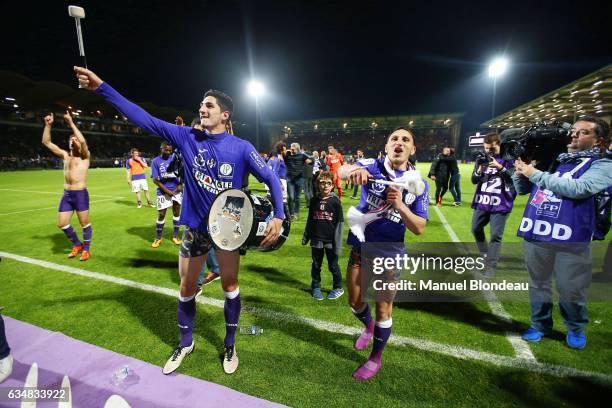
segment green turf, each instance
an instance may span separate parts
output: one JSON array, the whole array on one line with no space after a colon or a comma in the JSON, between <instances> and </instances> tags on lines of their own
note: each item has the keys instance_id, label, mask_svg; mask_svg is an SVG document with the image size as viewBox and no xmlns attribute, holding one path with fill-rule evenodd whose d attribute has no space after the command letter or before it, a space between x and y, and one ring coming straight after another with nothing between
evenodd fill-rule
<instances>
[{"instance_id":1,"label":"green turf","mask_svg":"<svg viewBox=\"0 0 612 408\"><path fill-rule=\"evenodd\" d=\"M365 359L366 353L353 351L351 336L333 334L300 324L242 314L240 323L264 326L263 336L239 336L237 345L241 361L240 369L231 377L221 371L219 354L224 333L222 309L200 304L195 330L196 352L180 367L183 373L213 381L256 396L293 406L454 405L579 405L598 395L610 394L611 388L596 385L590 381L540 375L517 369L500 368L488 363L463 360L408 347L390 346L385 350L383 371L369 384L356 384L349 374ZM89 173L93 234L91 259L85 263L65 258L70 245L56 226L56 208L59 201L63 177L61 171L34 171L0 174L0 232L4 238L0 244L0 250L172 289L178 287L177 247L170 242L171 222L167 222L163 244L157 250L150 247L154 233L156 210L149 208L137 209L122 169L92 169ZM178 339L176 324L176 299L4 259L0 264L0 304L6 307L6 315L162 366ZM309 297L310 275L310 250L300 244L306 213L303 209L299 220L293 224L290 238L279 251L268 253L250 251L241 260L240 285L244 305L359 327L343 297L336 301L315 302ZM402 303L395 306L393 333L512 357L515 353L505 337L505 331L526 329L529 321L529 304L519 302L503 304L515 321L507 324L492 314L486 303ZM531 347L538 360L612 375L612 331L609 324L612 308L605 302L590 306L591 319L588 348L580 352L567 349L560 337L565 331L561 324L556 324L558 338L545 340ZM450 207L450 193L442 211L461 241L471 242L469 205L474 189L468 178L472 166L462 166L463 207ZM449 242L449 236L432 208L425 234L407 239L419 242ZM522 211L514 210L507 225L504 242L521 242L515 234ZM218 281L205 288L205 296L223 299ZM331 290L331 275L323 270L323 289ZM344 271L348 252L346 247L339 261ZM357 202L348 198L343 201L344 211ZM517 208L524 207L525 197L517 199ZM29 193L10 189L57 193L53 194ZM418 166L426 174L428 164Z\"/></svg>"}]
</instances>

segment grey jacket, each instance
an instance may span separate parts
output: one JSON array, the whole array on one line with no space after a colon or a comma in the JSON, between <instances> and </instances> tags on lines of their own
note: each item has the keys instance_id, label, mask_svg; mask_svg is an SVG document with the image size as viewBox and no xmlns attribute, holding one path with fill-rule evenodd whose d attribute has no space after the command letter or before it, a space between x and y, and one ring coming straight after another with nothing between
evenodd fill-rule
<instances>
[{"instance_id":1,"label":"grey jacket","mask_svg":"<svg viewBox=\"0 0 612 408\"><path fill-rule=\"evenodd\" d=\"M536 171L529 179L524 176L515 174L512 177L517 193L522 195L530 193L532 183L543 189L547 189L560 196L572 199L583 199L594 195L607 188L612 185L612 160L605 158L595 161L585 173L577 179L565 178L546 172Z\"/></svg>"}]
</instances>

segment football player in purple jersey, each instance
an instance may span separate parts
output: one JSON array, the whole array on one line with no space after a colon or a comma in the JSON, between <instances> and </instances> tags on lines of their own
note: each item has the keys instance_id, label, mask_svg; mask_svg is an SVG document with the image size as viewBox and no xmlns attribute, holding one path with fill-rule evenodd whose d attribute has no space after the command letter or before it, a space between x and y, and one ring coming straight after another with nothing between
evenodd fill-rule
<instances>
[{"instance_id":1,"label":"football player in purple jersey","mask_svg":"<svg viewBox=\"0 0 612 408\"><path fill-rule=\"evenodd\" d=\"M124 97L90 70L75 66L74 71L81 87L98 93L135 124L147 131L161 137L181 153L185 177L180 224L185 226L179 253L179 266L180 284L178 308L178 324L182 338L162 370L164 374L170 374L178 368L185 357L194 350L193 331L196 309L197 280L208 252L214 248L207 226L208 216L213 201L221 191L232 188L242 188L249 172L270 187L274 215L267 225L262 246L269 246L276 242L280 235L284 213L280 181L250 143L229 133L234 101L222 91L210 90L205 93L199 108L201 130L196 128L171 124L154 117ZM224 314L226 329L223 369L228 374L234 373L238 366L238 359L235 346L235 338L241 307L238 279L239 263L239 251L216 250L216 254L221 268L221 285L225 294Z\"/></svg>"},{"instance_id":2,"label":"football player in purple jersey","mask_svg":"<svg viewBox=\"0 0 612 408\"><path fill-rule=\"evenodd\" d=\"M375 321L371 315L370 306L364 299L367 288L362 287L362 274L368 274L362 268L362 244L373 243L384 243L392 248L403 247L406 228L415 235L422 234L427 223L429 202L427 183L424 181L424 190L419 196L392 186L387 187L373 181L377 179L392 181L400 178L415 167L408 160L416 151L414 135L408 128L400 127L391 132L384 147L386 155L378 159L360 159L354 164L343 164L337 172L341 180L349 180L355 185L362 185L362 192L360 201L356 208L361 214L376 212L379 216L365 227L363 241L351 232L347 242L352 247L347 270L347 284L349 295L349 303L355 317L363 323L364 329L354 345L357 350L366 349L373 338L373 348L366 362L354 371L353 376L358 381L368 380L376 375L382 366L381 359L383 350L391 333L392 321L392 312L394 291L376 299Z\"/></svg>"}]
</instances>

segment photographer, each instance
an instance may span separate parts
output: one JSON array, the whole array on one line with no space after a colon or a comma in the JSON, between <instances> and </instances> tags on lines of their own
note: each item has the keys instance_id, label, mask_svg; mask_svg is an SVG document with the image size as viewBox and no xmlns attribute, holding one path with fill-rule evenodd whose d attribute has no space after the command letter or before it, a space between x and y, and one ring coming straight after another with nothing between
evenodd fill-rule
<instances>
[{"instance_id":1,"label":"photographer","mask_svg":"<svg viewBox=\"0 0 612 408\"><path fill-rule=\"evenodd\" d=\"M531 326L522 336L525 341L538 342L544 336L550 335L553 329L551 280L554 274L560 299L559 304L561 315L568 330L566 342L570 348L583 349L586 344L585 328L588 321L586 290L590 283L592 262L590 243L595 230L596 212L595 195L612 186L612 160L603 157L603 148L610 126L604 121L594 116L583 116L574 125L571 132L571 141L567 146L567 153L560 154L555 160L551 173L537 170L533 165L517 160L514 181L519 194L531 193L517 235L524 238L524 254L529 276L529 292L531 308Z\"/></svg>"},{"instance_id":2,"label":"photographer","mask_svg":"<svg viewBox=\"0 0 612 408\"><path fill-rule=\"evenodd\" d=\"M474 211L472 219L472 232L481 254L486 255L486 269L485 276L489 278L494 276L505 226L516 196L512 180L513 168L513 160L503 160L500 155L500 136L493 132L484 137L484 147L485 151L480 153L476 160L475 166L471 179L472 183L477 185L471 206ZM484 227L490 223L490 245L487 245Z\"/></svg>"}]
</instances>

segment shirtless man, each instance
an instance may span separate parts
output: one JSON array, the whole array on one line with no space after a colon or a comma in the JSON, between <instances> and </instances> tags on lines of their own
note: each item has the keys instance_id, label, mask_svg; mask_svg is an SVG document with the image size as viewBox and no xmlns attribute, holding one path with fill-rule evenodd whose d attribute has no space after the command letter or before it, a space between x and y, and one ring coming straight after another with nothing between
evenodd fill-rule
<instances>
[{"instance_id":1,"label":"shirtless man","mask_svg":"<svg viewBox=\"0 0 612 408\"><path fill-rule=\"evenodd\" d=\"M55 155L64 161L64 192L59 205L57 225L66 235L73 245L72 249L68 257L73 258L82 251L80 261L87 261L90 257L90 245L92 230L89 220L89 195L86 187L87 173L90 163L90 153L85 140L82 134L73 122L71 115L67 112L64 116L64 120L70 126L72 133L69 139L69 151L67 152L51 142L51 129L55 118L52 113L44 117L45 126L43 131L42 144L46 147ZM71 217L75 210L83 232L83 243L79 239L77 234L70 224Z\"/></svg>"}]
</instances>

